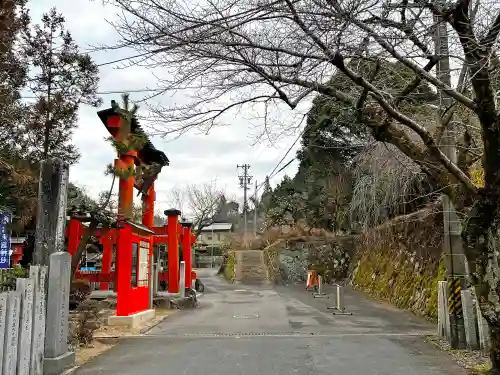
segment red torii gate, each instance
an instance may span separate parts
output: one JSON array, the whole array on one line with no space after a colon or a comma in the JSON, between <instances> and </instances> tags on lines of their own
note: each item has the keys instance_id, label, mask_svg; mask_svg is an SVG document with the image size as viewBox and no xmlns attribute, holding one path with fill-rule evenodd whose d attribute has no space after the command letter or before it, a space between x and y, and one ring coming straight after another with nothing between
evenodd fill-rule
<instances>
[{"instance_id":1,"label":"red torii gate","mask_svg":"<svg viewBox=\"0 0 500 375\"><path fill-rule=\"evenodd\" d=\"M81 279L86 279L91 282L100 282L99 290L109 290L109 283L115 281L115 273L111 269L113 258L113 249L116 245L118 236L116 228L99 228L95 234L103 248L102 265L101 271L77 271L76 278ZM184 253L184 258L186 267L185 282L185 287L192 288L192 280L196 278L196 274L192 269L192 245L196 242L196 238L191 232L192 223L188 222L182 222L177 224L177 230L178 244L182 241ZM68 252L73 255L75 253L81 238L84 235L87 228L77 219L71 218L67 227L68 247ZM178 278L179 268L175 266L176 262L169 262L169 271L159 272L158 281L168 281L169 287L168 291L174 293L179 292L179 283ZM169 226L165 225L161 227L153 227L153 245L169 244L169 237L174 239L176 234L169 232ZM170 250L175 246L169 246L168 259L174 259L179 258ZM169 274L173 276L170 279Z\"/></svg>"},{"instance_id":2,"label":"red torii gate","mask_svg":"<svg viewBox=\"0 0 500 375\"><path fill-rule=\"evenodd\" d=\"M133 174L125 174L119 177L118 215L115 228L98 228L95 234L103 247L102 268L100 272L76 272L76 277L100 283L100 289L107 290L110 282L114 281L114 288L117 295L117 305L116 316L129 316L149 309L149 285L151 281L150 266L153 255L153 244L168 243L168 291L174 293L179 292L179 240L183 240L186 268L185 287L192 287L191 245L194 241L190 223L179 223L178 219L181 212L175 209L164 211L168 218L167 225L162 227L154 227L154 208L155 196L154 183L162 167L169 164L168 158L153 146L139 126L135 118L131 119L130 132L147 138L145 144L140 150L128 150L115 159L115 168L119 170L134 170L136 166L160 166L153 173L137 181ZM112 108L97 112L99 117L112 136L119 141L123 134L123 118L112 100ZM76 218L71 218L67 229L68 243L68 252L74 255L87 228ZM132 209L134 187L144 194L142 224L131 222L127 215ZM116 247L115 272L111 271L114 245Z\"/></svg>"}]
</instances>

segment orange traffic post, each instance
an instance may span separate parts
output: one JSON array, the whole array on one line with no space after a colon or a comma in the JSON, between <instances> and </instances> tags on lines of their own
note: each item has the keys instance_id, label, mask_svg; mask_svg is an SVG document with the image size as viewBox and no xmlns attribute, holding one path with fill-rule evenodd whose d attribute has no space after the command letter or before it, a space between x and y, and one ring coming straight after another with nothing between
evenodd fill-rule
<instances>
[{"instance_id":1,"label":"orange traffic post","mask_svg":"<svg viewBox=\"0 0 500 375\"><path fill-rule=\"evenodd\" d=\"M315 270L309 270L307 274L306 289L308 290L312 288L317 285L317 271Z\"/></svg>"},{"instance_id":2,"label":"orange traffic post","mask_svg":"<svg viewBox=\"0 0 500 375\"><path fill-rule=\"evenodd\" d=\"M192 263L191 240L191 232L192 222L182 222L183 230L183 258L185 262L186 271L185 274L185 286L188 288L192 288L192 274L191 276L192 268Z\"/></svg>"},{"instance_id":3,"label":"orange traffic post","mask_svg":"<svg viewBox=\"0 0 500 375\"><path fill-rule=\"evenodd\" d=\"M178 218L182 211L175 209L164 210L164 213L167 217L167 225L168 237L167 241L168 247L168 292L173 293L179 293L179 279L180 275L179 270L179 263L178 222Z\"/></svg>"}]
</instances>

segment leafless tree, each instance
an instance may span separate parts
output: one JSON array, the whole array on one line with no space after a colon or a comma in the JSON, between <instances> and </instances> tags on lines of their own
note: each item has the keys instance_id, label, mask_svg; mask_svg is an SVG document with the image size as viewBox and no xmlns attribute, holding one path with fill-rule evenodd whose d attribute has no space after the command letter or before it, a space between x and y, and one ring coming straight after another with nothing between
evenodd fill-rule
<instances>
[{"instance_id":1,"label":"leafless tree","mask_svg":"<svg viewBox=\"0 0 500 375\"><path fill-rule=\"evenodd\" d=\"M162 69L170 74L160 80L162 88L188 94L181 106L159 107L154 110L155 120L165 122L165 133L173 131L183 132L193 127L208 129L236 109L250 108L261 113L265 120L270 107L284 104L293 109L314 93L333 98L338 106L351 111L371 130L376 140L392 144L419 166L437 189L447 195L464 217L463 240L471 276L483 314L490 326L492 345L491 357L495 374L500 372L500 284L498 260L500 219L500 119L496 92L499 88L497 47L500 28L499 0L400 0L200 0L188 1L152 0L108 0L120 8L121 16L115 26L121 37L120 47L134 47L141 56L132 62ZM423 81L428 84L443 98L437 126L432 131L422 123L409 102L409 97ZM395 93L386 89L389 78L400 73L386 61L394 62L411 73L405 88ZM443 136L452 128L462 130L456 160L443 152ZM484 186L475 186L468 173L468 166L479 158L483 160ZM475 125L480 129L482 145L473 149L469 132ZM436 33L444 26L450 37L444 40ZM342 73L345 82L332 81L331 76ZM447 48L436 51L435 45L447 43ZM388 79L377 79L381 74Z\"/></svg>"},{"instance_id":2,"label":"leafless tree","mask_svg":"<svg viewBox=\"0 0 500 375\"><path fill-rule=\"evenodd\" d=\"M203 229L215 222L224 202L224 194L222 190L218 188L215 181L198 185L194 184L189 184L184 187L176 187L170 192L171 196L170 203L173 207L180 209L183 215L189 215L193 221L193 232L197 238Z\"/></svg>"}]
</instances>

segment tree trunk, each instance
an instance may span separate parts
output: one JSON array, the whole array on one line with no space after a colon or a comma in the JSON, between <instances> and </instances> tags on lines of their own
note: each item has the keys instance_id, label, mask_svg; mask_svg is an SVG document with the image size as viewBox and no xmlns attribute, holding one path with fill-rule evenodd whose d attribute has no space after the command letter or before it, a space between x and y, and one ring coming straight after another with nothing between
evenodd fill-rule
<instances>
[{"instance_id":1,"label":"tree trunk","mask_svg":"<svg viewBox=\"0 0 500 375\"><path fill-rule=\"evenodd\" d=\"M89 225L88 229L86 233L81 240L75 253L72 258L71 265L71 279L72 281L76 271L79 263L82 257L83 253L91 238L94 236L99 223L98 221L92 220Z\"/></svg>"},{"instance_id":2,"label":"tree trunk","mask_svg":"<svg viewBox=\"0 0 500 375\"><path fill-rule=\"evenodd\" d=\"M500 375L500 324L492 324L488 323L490 336L490 342L491 346L490 351L490 359L492 364L492 368L491 375Z\"/></svg>"},{"instance_id":3,"label":"tree trunk","mask_svg":"<svg viewBox=\"0 0 500 375\"><path fill-rule=\"evenodd\" d=\"M500 208L498 204L500 198L498 194L483 192L483 196L478 200L468 216L463 232L463 236L465 244L465 250L469 269L470 279L474 288L481 312L488 324L491 342L490 357L492 365L492 374L500 375Z\"/></svg>"}]
</instances>

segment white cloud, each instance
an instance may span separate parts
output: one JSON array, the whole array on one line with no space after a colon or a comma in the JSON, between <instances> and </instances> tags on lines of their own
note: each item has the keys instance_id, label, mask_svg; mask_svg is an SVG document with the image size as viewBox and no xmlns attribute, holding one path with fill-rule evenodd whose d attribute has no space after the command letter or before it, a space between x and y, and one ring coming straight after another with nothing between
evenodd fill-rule
<instances>
[{"instance_id":1,"label":"white cloud","mask_svg":"<svg viewBox=\"0 0 500 375\"><path fill-rule=\"evenodd\" d=\"M238 185L236 165L246 163L252 165L251 174L260 182L272 170L298 135L296 134L281 137L272 148L268 144L251 145L255 134L255 125L259 125L259 120L254 120L250 113L242 113L233 119L231 125L214 129L207 135L193 132L174 140L167 141L159 137L153 137L152 141L155 146L165 152L171 161L171 165L163 170L156 185L157 191L158 209L162 210L167 208L169 190L176 185L190 183L201 183L216 179L219 185L227 190L228 195L241 198L242 192ZM79 185L85 187L90 194L96 196L99 191L109 189L111 178L104 176L105 166L115 158L112 146L103 139L108 135L96 114L98 109L87 107L81 107L78 126L74 136L74 142L82 153L81 161L70 170L70 179ZM82 0L32 0L30 5L34 22L38 22L42 13L54 6L66 17L66 26L82 49L86 50L92 45L111 43L117 39L116 33L106 20L113 19L115 10L110 6L104 7L100 1ZM100 70L100 92L133 90L157 87L154 75L145 68L135 67L124 69L117 69L112 65L105 65ZM122 51L116 52L101 52L91 54L98 64L133 55L132 51ZM297 166L295 161L288 167L272 182L277 183L285 173L293 175ZM156 98L156 103L171 103L184 99L175 96ZM109 107L111 99L120 100L120 94L103 95L104 103L103 108ZM282 164L294 157L298 142ZM142 98L141 94L132 94L130 98L137 100ZM280 112L274 116L287 116Z\"/></svg>"}]
</instances>

